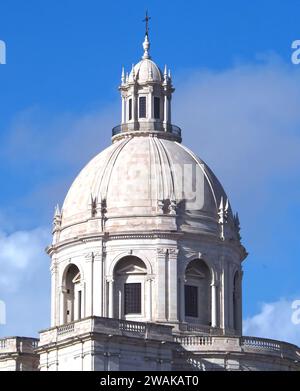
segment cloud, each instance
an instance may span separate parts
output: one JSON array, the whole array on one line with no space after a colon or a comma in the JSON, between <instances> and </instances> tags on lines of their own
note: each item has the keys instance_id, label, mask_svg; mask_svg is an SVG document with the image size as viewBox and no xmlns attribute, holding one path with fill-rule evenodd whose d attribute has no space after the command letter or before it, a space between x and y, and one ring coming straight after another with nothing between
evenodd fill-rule
<instances>
[{"instance_id":1,"label":"cloud","mask_svg":"<svg viewBox=\"0 0 300 391\"><path fill-rule=\"evenodd\" d=\"M275 302L269 303L263 303L261 306L261 311L257 314L251 317L246 318L243 323L243 334L249 336L254 336L274 339L293 343L300 347L300 324L296 324L292 320L293 314L296 309L292 307L293 301L283 298Z\"/></svg>"},{"instance_id":2,"label":"cloud","mask_svg":"<svg viewBox=\"0 0 300 391\"><path fill-rule=\"evenodd\" d=\"M36 228L36 229L25 231L16 231L8 234L0 230L0 267L1 271L0 278L0 291L14 291L18 290L20 283L33 275L43 263L46 257L44 250L49 241L49 233L47 229L43 228Z\"/></svg>"},{"instance_id":3,"label":"cloud","mask_svg":"<svg viewBox=\"0 0 300 391\"><path fill-rule=\"evenodd\" d=\"M300 162L300 113L299 109L300 101L300 73L297 67L284 64L280 59L273 55L261 57L255 64L238 64L229 69L215 72L207 70L200 70L186 73L186 77L178 82L173 111L176 123L183 126L183 141L187 143L215 169L217 175L221 177L231 195L236 199L243 197L262 200L272 180L277 179L281 176L285 180L292 178L300 178L299 168Z\"/></svg>"},{"instance_id":4,"label":"cloud","mask_svg":"<svg viewBox=\"0 0 300 391\"><path fill-rule=\"evenodd\" d=\"M27 166L38 162L46 166L50 164L50 168L59 168L65 171L66 167L76 167L79 165L85 164L90 157L99 152L110 143L111 131L112 126L118 125L119 117L116 105L108 105L99 110L92 110L81 114L73 113L51 113L38 106L27 108L17 114L11 123L7 133L7 137L5 141L5 148L0 149L0 156L7 158L10 164L19 166L21 164ZM14 158L18 155L18 159Z\"/></svg>"}]
</instances>

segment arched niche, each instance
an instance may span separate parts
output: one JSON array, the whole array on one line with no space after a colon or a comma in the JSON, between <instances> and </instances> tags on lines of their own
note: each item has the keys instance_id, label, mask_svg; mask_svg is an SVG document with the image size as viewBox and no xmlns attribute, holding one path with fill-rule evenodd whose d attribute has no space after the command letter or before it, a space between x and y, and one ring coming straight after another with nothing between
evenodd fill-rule
<instances>
[{"instance_id":1,"label":"arched niche","mask_svg":"<svg viewBox=\"0 0 300 391\"><path fill-rule=\"evenodd\" d=\"M207 326L211 326L211 292L212 274L210 269L204 260L200 259L194 259L188 263L185 271L184 302L184 309L185 321L189 323L195 323Z\"/></svg>"},{"instance_id":2,"label":"arched niche","mask_svg":"<svg viewBox=\"0 0 300 391\"><path fill-rule=\"evenodd\" d=\"M81 274L78 267L74 264L69 264L64 272L63 283L63 291L64 319L64 323L68 323L82 318L83 310L82 289L82 285L81 283L82 279Z\"/></svg>"},{"instance_id":3,"label":"arched niche","mask_svg":"<svg viewBox=\"0 0 300 391\"><path fill-rule=\"evenodd\" d=\"M151 299L146 297L145 282L145 278L147 274L147 268L144 262L139 258L135 256L125 256L115 265L113 273L114 286L113 303L113 315L115 318L136 320L145 318L146 299L149 300Z\"/></svg>"}]
</instances>

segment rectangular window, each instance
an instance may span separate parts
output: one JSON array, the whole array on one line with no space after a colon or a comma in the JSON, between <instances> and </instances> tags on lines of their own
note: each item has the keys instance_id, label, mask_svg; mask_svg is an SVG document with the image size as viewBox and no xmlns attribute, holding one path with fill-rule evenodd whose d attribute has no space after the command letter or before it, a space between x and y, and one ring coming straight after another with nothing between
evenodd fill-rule
<instances>
[{"instance_id":1,"label":"rectangular window","mask_svg":"<svg viewBox=\"0 0 300 391\"><path fill-rule=\"evenodd\" d=\"M159 119L160 117L160 98L156 97L154 97L154 117L155 119Z\"/></svg>"},{"instance_id":2,"label":"rectangular window","mask_svg":"<svg viewBox=\"0 0 300 391\"><path fill-rule=\"evenodd\" d=\"M129 99L128 108L128 119L131 120L132 118L132 99Z\"/></svg>"},{"instance_id":3,"label":"rectangular window","mask_svg":"<svg viewBox=\"0 0 300 391\"><path fill-rule=\"evenodd\" d=\"M124 311L125 315L130 314L141 314L141 283L125 283L124 288Z\"/></svg>"},{"instance_id":4,"label":"rectangular window","mask_svg":"<svg viewBox=\"0 0 300 391\"><path fill-rule=\"evenodd\" d=\"M146 118L146 97L140 97L139 100L139 118Z\"/></svg>"},{"instance_id":5,"label":"rectangular window","mask_svg":"<svg viewBox=\"0 0 300 391\"><path fill-rule=\"evenodd\" d=\"M185 285L185 316L190 317L198 317L198 288L194 286Z\"/></svg>"}]
</instances>

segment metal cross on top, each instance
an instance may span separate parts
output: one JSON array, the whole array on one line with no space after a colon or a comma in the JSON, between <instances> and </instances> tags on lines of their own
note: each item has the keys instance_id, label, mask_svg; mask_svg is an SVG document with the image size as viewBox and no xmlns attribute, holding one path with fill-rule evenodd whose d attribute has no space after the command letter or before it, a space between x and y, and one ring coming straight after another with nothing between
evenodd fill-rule
<instances>
[{"instance_id":1,"label":"metal cross on top","mask_svg":"<svg viewBox=\"0 0 300 391\"><path fill-rule=\"evenodd\" d=\"M148 37L149 27L149 20L152 18L148 16L148 11L146 11L146 15L144 20L142 21L145 22L146 26L146 34Z\"/></svg>"}]
</instances>

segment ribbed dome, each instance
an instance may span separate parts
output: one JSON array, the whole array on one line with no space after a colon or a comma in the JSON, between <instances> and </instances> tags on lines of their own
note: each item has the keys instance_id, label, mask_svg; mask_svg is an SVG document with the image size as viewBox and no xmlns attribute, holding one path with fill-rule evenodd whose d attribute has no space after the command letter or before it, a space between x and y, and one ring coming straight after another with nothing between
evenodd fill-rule
<instances>
[{"instance_id":1,"label":"ribbed dome","mask_svg":"<svg viewBox=\"0 0 300 391\"><path fill-rule=\"evenodd\" d=\"M87 234L91 228L86 223L91 217L91 199L97 200L98 205L104 199L106 204L106 229L111 232L120 231L155 230L163 228L175 230L168 207L170 203L175 201L176 229L180 231L210 233L219 235L218 208L221 198L226 196L221 185L209 168L187 148L176 142L151 136L137 136L116 142L92 159L76 178L67 195L62 210L62 239L81 233ZM230 218L233 217L229 209Z\"/></svg>"},{"instance_id":2,"label":"ribbed dome","mask_svg":"<svg viewBox=\"0 0 300 391\"><path fill-rule=\"evenodd\" d=\"M137 63L131 71L129 75L129 82L133 82L135 80L139 83L145 83L148 81L161 82L163 78L162 73L158 66L150 59L144 59Z\"/></svg>"}]
</instances>

